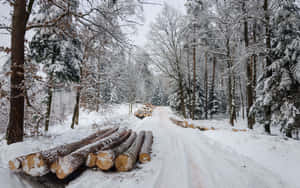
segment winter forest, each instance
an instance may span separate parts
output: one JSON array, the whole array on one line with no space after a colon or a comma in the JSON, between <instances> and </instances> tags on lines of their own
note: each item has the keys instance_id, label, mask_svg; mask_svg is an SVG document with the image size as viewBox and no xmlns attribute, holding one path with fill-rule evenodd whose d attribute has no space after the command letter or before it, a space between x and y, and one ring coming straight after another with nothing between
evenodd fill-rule
<instances>
[{"instance_id":1,"label":"winter forest","mask_svg":"<svg viewBox=\"0 0 300 188\"><path fill-rule=\"evenodd\" d=\"M300 146L300 1L295 0L106 0L0 0L0 10L8 12L0 15L0 177L6 188L29 187L116 187L183 188L216 187L299 188ZM107 151L114 167L103 170L99 165L101 151ZM132 168L120 171L117 160L121 154L130 157ZM149 154L149 162L139 161L140 154ZM145 34L145 43L139 43L139 33ZM58 166L54 171L58 179L53 179L53 163ZM92 156L96 156L94 164L89 166ZM147 26L146 32L140 28ZM175 4L182 5L180 10Z\"/></svg>"}]
</instances>

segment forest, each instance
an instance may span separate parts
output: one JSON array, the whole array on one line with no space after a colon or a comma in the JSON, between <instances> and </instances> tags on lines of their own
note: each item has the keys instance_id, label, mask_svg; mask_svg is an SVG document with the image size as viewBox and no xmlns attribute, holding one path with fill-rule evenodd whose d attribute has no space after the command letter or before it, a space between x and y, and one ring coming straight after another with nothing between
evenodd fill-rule
<instances>
[{"instance_id":1,"label":"forest","mask_svg":"<svg viewBox=\"0 0 300 188\"><path fill-rule=\"evenodd\" d=\"M81 129L87 129L81 125L89 123L89 131L94 130L98 120L103 124L132 124L134 131L141 130L136 126L153 118L153 124L161 125L164 121L158 118L175 117L173 123L182 118L190 128L197 124L211 126L210 131L218 131L219 127L229 130L245 130L245 134L262 135L265 140L273 137L295 143L295 147L299 144L300 116L300 2L296 0L181 0L183 11L174 6L171 1L141 0L0 0L0 10L6 9L9 13L0 18L0 128L1 148L31 140L47 139L48 135L73 133L81 138ZM135 37L147 18L146 9L154 10L159 7L160 11L148 26L145 45L137 44ZM133 110L140 108L142 104L151 104L151 113L144 120L133 120ZM162 150L162 146L155 149L156 128L151 127L154 137L154 151ZM58 140L56 144L67 144L67 141ZM190 134L177 131L185 137ZM9 44L2 42L3 37ZM130 129L126 133L129 138Z\"/></svg>"}]
</instances>

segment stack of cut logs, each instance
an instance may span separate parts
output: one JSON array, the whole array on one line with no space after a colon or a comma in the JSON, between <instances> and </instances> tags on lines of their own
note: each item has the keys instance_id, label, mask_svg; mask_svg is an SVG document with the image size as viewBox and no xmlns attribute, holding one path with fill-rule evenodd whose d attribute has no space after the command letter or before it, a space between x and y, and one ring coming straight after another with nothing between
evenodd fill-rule
<instances>
[{"instance_id":1,"label":"stack of cut logs","mask_svg":"<svg viewBox=\"0 0 300 188\"><path fill-rule=\"evenodd\" d=\"M142 119L146 117L152 116L152 114L154 107L152 104L146 103L148 104L144 104L144 106L140 109L135 112L134 115L139 118Z\"/></svg>"},{"instance_id":2,"label":"stack of cut logs","mask_svg":"<svg viewBox=\"0 0 300 188\"><path fill-rule=\"evenodd\" d=\"M136 162L145 163L151 160L151 151L153 140L153 135L151 131L140 131L138 134L130 130L123 128L110 128L108 129L100 130L93 134L79 141L55 147L51 149L30 154L18 157L10 161L9 162L9 166L12 171L19 172L23 172L28 175L33 176L41 176L54 172L59 179L64 179L83 166L90 167L96 167L102 170L116 169L118 171L131 171L135 166Z\"/></svg>"},{"instance_id":3,"label":"stack of cut logs","mask_svg":"<svg viewBox=\"0 0 300 188\"><path fill-rule=\"evenodd\" d=\"M174 118L170 117L171 122L178 126L185 128L196 128L200 130L201 131L216 130L217 130L216 128L212 127L206 127L197 125L197 126L185 120L184 121L178 120L177 120ZM240 129L232 128L232 131L235 132L245 132L248 130L244 129Z\"/></svg>"}]
</instances>

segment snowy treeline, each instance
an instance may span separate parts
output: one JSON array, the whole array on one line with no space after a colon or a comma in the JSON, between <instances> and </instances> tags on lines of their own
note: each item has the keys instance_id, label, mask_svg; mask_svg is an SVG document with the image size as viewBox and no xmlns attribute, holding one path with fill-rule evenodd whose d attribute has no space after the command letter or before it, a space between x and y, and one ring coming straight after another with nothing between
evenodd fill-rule
<instances>
[{"instance_id":1,"label":"snowy treeline","mask_svg":"<svg viewBox=\"0 0 300 188\"><path fill-rule=\"evenodd\" d=\"M233 126L238 116L248 119L248 126L251 130L255 124L263 126L266 132L271 133L271 128L278 128L288 137L295 137L298 133L300 122L300 94L299 69L300 63L299 42L300 13L299 8L294 0L267 0L261 1L239 0L214 1L204 0L187 0L185 4L187 14L183 15L178 11L166 4L163 10L152 25L149 38L150 54L155 65L163 74L169 78L173 91L169 98L169 105L184 117L194 119L202 119L213 118L214 114L227 113Z\"/></svg>"}]
</instances>

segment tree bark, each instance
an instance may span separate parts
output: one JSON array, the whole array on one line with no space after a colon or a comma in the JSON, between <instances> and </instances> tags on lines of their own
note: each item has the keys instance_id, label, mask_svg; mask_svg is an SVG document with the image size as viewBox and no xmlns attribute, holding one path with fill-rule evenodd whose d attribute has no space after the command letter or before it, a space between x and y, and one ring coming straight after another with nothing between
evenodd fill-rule
<instances>
[{"instance_id":1,"label":"tree bark","mask_svg":"<svg viewBox=\"0 0 300 188\"><path fill-rule=\"evenodd\" d=\"M51 113L52 99L53 91L52 93L52 88L53 84L52 81L53 77L51 72L48 85L48 92L47 107L46 116L45 127L45 131L48 131L49 127L50 117Z\"/></svg>"},{"instance_id":2,"label":"tree bark","mask_svg":"<svg viewBox=\"0 0 300 188\"><path fill-rule=\"evenodd\" d=\"M47 174L49 171L50 164L52 169L53 170L56 164L55 162L58 158L58 157L66 155L74 151L79 148L110 135L111 134L118 130L115 128L113 129L109 129L101 130L79 141L64 145L58 146L54 148L47 150L39 152L33 153L23 156L17 158L13 160L9 161L9 165L11 168L11 170L20 169L21 167L23 171L27 174L33 176L41 176Z\"/></svg>"},{"instance_id":3,"label":"tree bark","mask_svg":"<svg viewBox=\"0 0 300 188\"><path fill-rule=\"evenodd\" d=\"M229 39L228 38L226 43L227 51L227 60L228 76L228 111L227 109L229 116L230 121L229 119L229 121L232 126L234 126L234 121L232 121L233 117L232 118L233 111L232 102L233 98L232 91L232 64L231 59Z\"/></svg>"},{"instance_id":4,"label":"tree bark","mask_svg":"<svg viewBox=\"0 0 300 188\"><path fill-rule=\"evenodd\" d=\"M195 29L196 29L194 24L194 35L193 44L194 42L193 47L193 91L192 106L192 117L190 118L194 119L195 117L195 111L196 95L196 42Z\"/></svg>"},{"instance_id":5,"label":"tree bark","mask_svg":"<svg viewBox=\"0 0 300 188\"><path fill-rule=\"evenodd\" d=\"M207 59L207 52L205 52L205 76L204 74L205 78L204 80L205 90L205 119L208 119L208 74Z\"/></svg>"},{"instance_id":6,"label":"tree bark","mask_svg":"<svg viewBox=\"0 0 300 188\"><path fill-rule=\"evenodd\" d=\"M263 8L265 13L265 26L266 44L267 53L266 58L266 67L270 66L271 64L271 60L269 54L271 47L271 43L270 26L270 20L268 0L264 0L264 4ZM264 128L266 132L270 134L271 132L270 128L271 116L271 109L269 106L265 106L264 109L264 113L265 119ZM272 74L272 72L270 71L268 71L268 74ZM270 76L272 75L268 75L266 76Z\"/></svg>"},{"instance_id":7,"label":"tree bark","mask_svg":"<svg viewBox=\"0 0 300 188\"><path fill-rule=\"evenodd\" d=\"M75 123L77 126L78 124L79 118L79 114L80 98L80 93L81 91L80 86L78 86L76 94L76 103L74 108L72 120L71 127L73 130L74 128Z\"/></svg>"},{"instance_id":8,"label":"tree bark","mask_svg":"<svg viewBox=\"0 0 300 188\"><path fill-rule=\"evenodd\" d=\"M214 55L213 59L213 63L212 74L212 82L210 94L210 102L212 106L210 107L214 108L214 103L213 99L214 100L215 84L215 72L216 62L216 58ZM212 119L213 117L213 113L211 108L210 118Z\"/></svg>"},{"instance_id":9,"label":"tree bark","mask_svg":"<svg viewBox=\"0 0 300 188\"><path fill-rule=\"evenodd\" d=\"M140 163L145 163L151 160L151 150L153 142L153 135L151 131L147 131L145 134L145 137L144 142L142 146L141 150L139 154L139 159Z\"/></svg>"},{"instance_id":10,"label":"tree bark","mask_svg":"<svg viewBox=\"0 0 300 188\"><path fill-rule=\"evenodd\" d=\"M60 179L64 179L79 168L81 166L85 163L89 153L94 153L104 148L110 148L123 141L128 137L128 130L124 129L119 129L119 130L108 137L100 140L84 147L72 153L58 159L56 171L56 176Z\"/></svg>"},{"instance_id":11,"label":"tree bark","mask_svg":"<svg viewBox=\"0 0 300 188\"><path fill-rule=\"evenodd\" d=\"M137 160L139 153L141 149L142 145L144 141L145 131L141 131L135 141L127 151L120 155L116 158L115 165L117 170L122 172L129 171L133 169Z\"/></svg>"},{"instance_id":12,"label":"tree bark","mask_svg":"<svg viewBox=\"0 0 300 188\"><path fill-rule=\"evenodd\" d=\"M102 170L108 170L112 168L114 166L116 157L127 150L133 143L135 140L137 136L137 135L134 131L127 140L119 146L115 148L98 152L96 155L94 153L94 158L95 164L93 164L92 155L89 155L89 156L91 160L89 162L87 159L87 166L90 167L97 165L98 168Z\"/></svg>"},{"instance_id":13,"label":"tree bark","mask_svg":"<svg viewBox=\"0 0 300 188\"><path fill-rule=\"evenodd\" d=\"M23 141L24 127L23 128L24 118L24 43L26 19L26 0L16 0L14 3L14 7L12 21L11 46L11 72L10 83L11 87L10 96L10 107L9 120L6 134L7 144L10 144Z\"/></svg>"},{"instance_id":14,"label":"tree bark","mask_svg":"<svg viewBox=\"0 0 300 188\"><path fill-rule=\"evenodd\" d=\"M244 97L242 87L241 77L239 75L239 82L240 96L241 100L240 98L241 102L242 114L242 118L245 119L244 108L245 108L244 101Z\"/></svg>"},{"instance_id":15,"label":"tree bark","mask_svg":"<svg viewBox=\"0 0 300 188\"><path fill-rule=\"evenodd\" d=\"M253 125L254 123L253 119L253 115L250 115L250 110L253 104L252 78L252 73L251 69L252 61L252 57L250 62L248 56L246 59L246 70L247 80L246 84L247 102L247 108L246 113L247 111L248 128L253 129ZM246 50L248 50L249 45L248 30L248 18L246 17L244 19L244 37ZM243 11L246 16L246 12L245 2L243 2Z\"/></svg>"}]
</instances>

